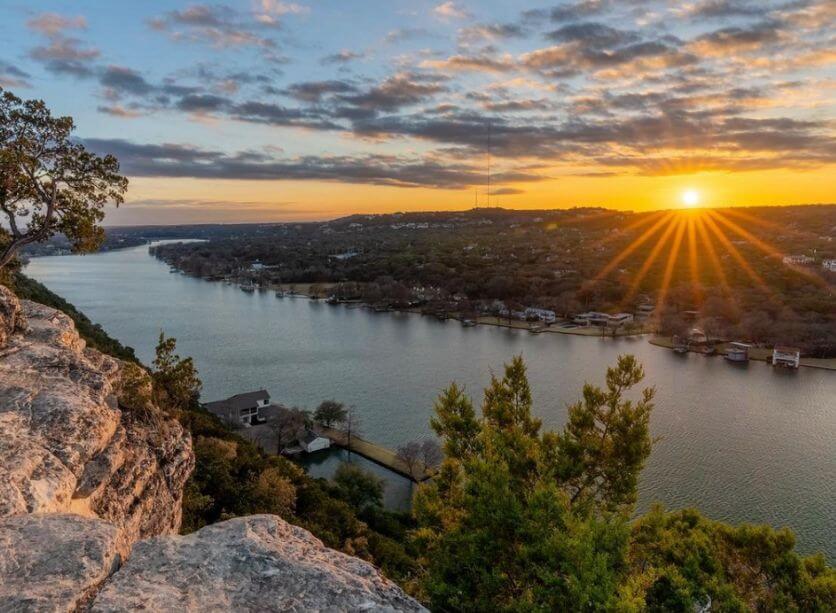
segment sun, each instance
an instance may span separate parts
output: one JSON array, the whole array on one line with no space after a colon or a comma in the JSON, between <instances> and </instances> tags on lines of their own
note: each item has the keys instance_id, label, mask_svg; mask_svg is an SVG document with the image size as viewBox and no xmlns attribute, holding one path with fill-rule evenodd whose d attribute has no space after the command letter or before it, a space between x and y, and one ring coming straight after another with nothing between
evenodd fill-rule
<instances>
[{"instance_id":1,"label":"sun","mask_svg":"<svg viewBox=\"0 0 836 613\"><path fill-rule=\"evenodd\" d=\"M700 195L698 191L694 189L687 189L682 193L681 198L683 205L688 208L693 208L698 206L700 201Z\"/></svg>"}]
</instances>

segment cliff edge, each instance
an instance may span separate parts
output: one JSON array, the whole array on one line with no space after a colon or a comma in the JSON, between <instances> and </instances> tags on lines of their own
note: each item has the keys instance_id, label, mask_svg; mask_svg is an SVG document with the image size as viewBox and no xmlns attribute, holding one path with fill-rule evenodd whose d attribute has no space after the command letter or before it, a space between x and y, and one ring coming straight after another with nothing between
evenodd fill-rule
<instances>
[{"instance_id":1,"label":"cliff edge","mask_svg":"<svg viewBox=\"0 0 836 613\"><path fill-rule=\"evenodd\" d=\"M418 611L424 609L367 563L327 548L307 531L268 515L239 518L209 526L189 536L178 536L184 487L195 462L189 433L152 403L149 394L136 393L148 376L135 367L87 347L70 318L60 311L18 298L0 284L0 611L122 611L143 608L154 610L251 610Z\"/></svg>"}]
</instances>

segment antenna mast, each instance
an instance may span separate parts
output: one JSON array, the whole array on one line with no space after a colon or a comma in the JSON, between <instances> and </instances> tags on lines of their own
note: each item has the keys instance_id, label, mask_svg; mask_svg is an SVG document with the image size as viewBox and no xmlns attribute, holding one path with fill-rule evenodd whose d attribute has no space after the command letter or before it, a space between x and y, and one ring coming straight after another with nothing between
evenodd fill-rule
<instances>
[{"instance_id":1,"label":"antenna mast","mask_svg":"<svg viewBox=\"0 0 836 613\"><path fill-rule=\"evenodd\" d=\"M491 186L491 156L492 134L492 123L489 118L488 125L488 140L487 163L487 207L490 208Z\"/></svg>"}]
</instances>

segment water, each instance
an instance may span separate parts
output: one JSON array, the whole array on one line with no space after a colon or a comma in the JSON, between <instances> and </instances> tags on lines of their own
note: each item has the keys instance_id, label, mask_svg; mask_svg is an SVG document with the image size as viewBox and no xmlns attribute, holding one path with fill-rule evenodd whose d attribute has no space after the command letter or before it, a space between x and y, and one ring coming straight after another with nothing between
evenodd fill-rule
<instances>
[{"instance_id":1,"label":"water","mask_svg":"<svg viewBox=\"0 0 836 613\"><path fill-rule=\"evenodd\" d=\"M211 400L263 387L284 404L314 407L326 397L356 405L365 437L390 447L429 435L428 420L436 394L453 379L463 384L478 400L492 370L497 373L511 356L522 353L527 362L538 415L548 428L558 428L565 422L567 405L578 398L584 381L602 383L604 371L622 353L634 353L646 367L648 384L657 386L657 405L651 421L652 436L659 438L640 482L640 511L659 500L669 508L697 506L709 517L730 522L764 522L794 529L802 552L825 551L832 562L836 551L836 372L804 368L796 372L777 370L757 361L741 367L698 355L679 356L638 339L605 339L553 334L536 334L491 327L463 328L459 323L407 314L380 314L296 298L277 299L273 293L247 294L235 287L172 274L141 247L95 255L36 258L25 271L70 301L150 364L160 329L177 338L179 353L194 356L204 384L204 399ZM386 497L391 501L408 493L408 487L394 481ZM327 475L331 455L311 472Z\"/></svg>"}]
</instances>

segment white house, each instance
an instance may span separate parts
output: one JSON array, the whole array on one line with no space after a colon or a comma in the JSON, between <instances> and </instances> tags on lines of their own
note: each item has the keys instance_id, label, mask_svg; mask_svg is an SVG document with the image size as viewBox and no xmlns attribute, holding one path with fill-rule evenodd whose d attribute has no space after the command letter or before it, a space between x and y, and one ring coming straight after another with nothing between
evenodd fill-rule
<instances>
[{"instance_id":1,"label":"white house","mask_svg":"<svg viewBox=\"0 0 836 613\"><path fill-rule=\"evenodd\" d=\"M226 399L202 404L205 409L230 424L236 426L242 425L247 426L263 423L265 419L259 414L261 409L268 406L270 402L270 395L265 389L252 392L238 394Z\"/></svg>"},{"instance_id":2,"label":"white house","mask_svg":"<svg viewBox=\"0 0 836 613\"><path fill-rule=\"evenodd\" d=\"M536 318L548 324L554 323L556 320L556 316L555 312L551 310L532 307L527 307L524 312L526 319L531 318Z\"/></svg>"},{"instance_id":3,"label":"white house","mask_svg":"<svg viewBox=\"0 0 836 613\"><path fill-rule=\"evenodd\" d=\"M772 364L775 366L781 366L791 368L799 368L800 364L800 349L793 347L777 346L773 348Z\"/></svg>"},{"instance_id":4,"label":"white house","mask_svg":"<svg viewBox=\"0 0 836 613\"><path fill-rule=\"evenodd\" d=\"M305 452L310 453L329 448L331 443L329 438L321 436L310 430L306 430L305 435L298 440L299 444Z\"/></svg>"},{"instance_id":5,"label":"white house","mask_svg":"<svg viewBox=\"0 0 836 613\"><path fill-rule=\"evenodd\" d=\"M591 326L589 325L598 326L606 326L609 322L610 316L606 313L592 311L583 313L574 316L573 322L580 325Z\"/></svg>"},{"instance_id":6,"label":"white house","mask_svg":"<svg viewBox=\"0 0 836 613\"><path fill-rule=\"evenodd\" d=\"M830 272L836 272L836 259L826 259L822 261L822 267Z\"/></svg>"},{"instance_id":7,"label":"white house","mask_svg":"<svg viewBox=\"0 0 836 613\"><path fill-rule=\"evenodd\" d=\"M815 259L811 257L806 255L785 255L782 260L784 264L791 265L804 265L812 263Z\"/></svg>"}]
</instances>

